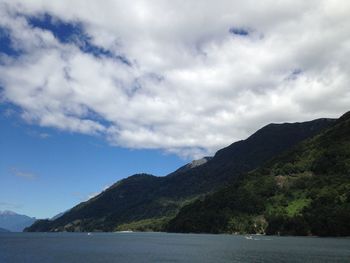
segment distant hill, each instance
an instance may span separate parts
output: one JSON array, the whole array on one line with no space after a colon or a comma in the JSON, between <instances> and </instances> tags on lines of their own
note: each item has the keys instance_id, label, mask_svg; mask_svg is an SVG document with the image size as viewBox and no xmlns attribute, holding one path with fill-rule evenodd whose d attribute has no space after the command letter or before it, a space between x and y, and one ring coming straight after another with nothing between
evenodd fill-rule
<instances>
[{"instance_id":1,"label":"distant hill","mask_svg":"<svg viewBox=\"0 0 350 263\"><path fill-rule=\"evenodd\" d=\"M0 233L2 233L11 232L9 230L2 228L0 228Z\"/></svg>"},{"instance_id":2,"label":"distant hill","mask_svg":"<svg viewBox=\"0 0 350 263\"><path fill-rule=\"evenodd\" d=\"M199 200L184 207L175 218L169 222L167 230L173 232L240 233L259 233L291 235L346 236L350 236L350 111L336 121L333 126L319 134L303 142L292 149L276 157L258 169L246 175L227 187L209 196L203 200Z\"/></svg>"},{"instance_id":3,"label":"distant hill","mask_svg":"<svg viewBox=\"0 0 350 263\"><path fill-rule=\"evenodd\" d=\"M333 119L319 119L313 121L298 123L270 124L261 129L247 139L235 143L217 152L213 158L207 158L187 164L165 177L158 177L146 174L137 174L120 181L95 197L74 207L55 220L39 220L25 231L110 231L131 229L136 230L150 230L157 231L162 230L169 220L175 216L182 207L239 179L241 175L258 167L273 157L292 147L303 140L317 134L335 123Z\"/></svg>"},{"instance_id":4,"label":"distant hill","mask_svg":"<svg viewBox=\"0 0 350 263\"><path fill-rule=\"evenodd\" d=\"M36 219L25 215L21 215L16 213L12 211L0 211L0 227L11 231L12 232L21 232L27 227L33 224L36 220Z\"/></svg>"}]
</instances>

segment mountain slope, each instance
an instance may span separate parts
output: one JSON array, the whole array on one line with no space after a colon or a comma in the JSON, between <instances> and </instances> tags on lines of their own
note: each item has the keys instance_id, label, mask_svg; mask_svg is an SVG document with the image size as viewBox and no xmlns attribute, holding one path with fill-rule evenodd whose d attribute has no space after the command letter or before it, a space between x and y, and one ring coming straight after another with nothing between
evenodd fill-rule
<instances>
[{"instance_id":1,"label":"mountain slope","mask_svg":"<svg viewBox=\"0 0 350 263\"><path fill-rule=\"evenodd\" d=\"M35 218L32 218L25 215L21 215L11 211L0 211L0 227L10 231L13 232L21 232L27 227L33 224L36 220Z\"/></svg>"},{"instance_id":2,"label":"mountain slope","mask_svg":"<svg viewBox=\"0 0 350 263\"><path fill-rule=\"evenodd\" d=\"M124 229L135 228L139 230L159 230L171 218L177 213L182 206L196 199L221 188L241 175L257 167L278 154L307 138L313 136L334 123L332 119L321 119L302 123L270 124L261 129L247 139L233 144L217 152L214 157L187 165L164 177L157 177L145 174L134 175L118 182L97 196L76 206L60 217L53 221L43 220L37 222L26 231L113 231L117 229Z\"/></svg>"},{"instance_id":3,"label":"mountain slope","mask_svg":"<svg viewBox=\"0 0 350 263\"><path fill-rule=\"evenodd\" d=\"M338 120L335 125L316 136L300 144L270 161L262 167L242 177L234 183L201 201L197 201L183 208L174 219L169 222L168 231L179 232L200 232L219 233L223 232L258 233L295 235L350 236L350 113L346 113Z\"/></svg>"}]
</instances>

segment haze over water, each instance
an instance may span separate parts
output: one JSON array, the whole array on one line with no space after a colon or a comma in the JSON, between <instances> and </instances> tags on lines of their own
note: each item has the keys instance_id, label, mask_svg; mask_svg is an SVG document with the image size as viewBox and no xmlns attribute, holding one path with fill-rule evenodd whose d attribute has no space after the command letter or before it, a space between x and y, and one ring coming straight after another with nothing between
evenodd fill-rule
<instances>
[{"instance_id":1,"label":"haze over water","mask_svg":"<svg viewBox=\"0 0 350 263\"><path fill-rule=\"evenodd\" d=\"M224 235L147 233L15 233L0 234L0 262L4 263L21 262L116 262L120 263L147 262L191 262L196 263L219 262L315 262L319 263L326 262L350 262L350 240L346 238L281 237L271 236L253 236L251 240L244 236Z\"/></svg>"}]
</instances>

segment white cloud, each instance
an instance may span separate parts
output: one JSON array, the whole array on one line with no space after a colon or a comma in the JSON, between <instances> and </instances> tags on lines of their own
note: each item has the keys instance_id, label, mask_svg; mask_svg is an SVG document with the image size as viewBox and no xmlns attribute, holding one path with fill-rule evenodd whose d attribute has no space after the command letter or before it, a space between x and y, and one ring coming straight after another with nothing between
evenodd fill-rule
<instances>
[{"instance_id":1,"label":"white cloud","mask_svg":"<svg viewBox=\"0 0 350 263\"><path fill-rule=\"evenodd\" d=\"M300 121L320 117L335 117L348 110L350 103L350 90L348 86L350 75L350 3L344 0L334 1L188 1L136 1L128 5L123 1L73 1L12 1L1 1L0 24L10 30L13 43L26 53L16 58L1 57L3 62L0 66L0 84L4 87L2 97L23 108L23 118L31 122L64 130L104 136L111 144L133 148L158 148L187 157L200 157L246 136L269 122ZM67 22L81 22L94 44L117 54L125 55L133 66L128 66L120 61L106 57L98 57L83 52L73 44L61 44L51 32L29 26L25 18L15 14L36 15L48 13ZM232 35L228 32L232 27L249 29L249 36Z\"/></svg>"},{"instance_id":2,"label":"white cloud","mask_svg":"<svg viewBox=\"0 0 350 263\"><path fill-rule=\"evenodd\" d=\"M11 167L11 172L14 176L26 179L32 180L37 178L37 175L33 173L26 171L21 170L15 167L13 167L12 169Z\"/></svg>"}]
</instances>

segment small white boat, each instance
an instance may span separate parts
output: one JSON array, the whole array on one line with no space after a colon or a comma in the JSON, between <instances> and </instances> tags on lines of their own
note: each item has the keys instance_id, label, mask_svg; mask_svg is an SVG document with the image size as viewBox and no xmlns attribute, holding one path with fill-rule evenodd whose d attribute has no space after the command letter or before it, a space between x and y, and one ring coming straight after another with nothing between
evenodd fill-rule
<instances>
[{"instance_id":1,"label":"small white boat","mask_svg":"<svg viewBox=\"0 0 350 263\"><path fill-rule=\"evenodd\" d=\"M253 237L251 236L245 236L245 238L249 240L253 240Z\"/></svg>"},{"instance_id":2,"label":"small white boat","mask_svg":"<svg viewBox=\"0 0 350 263\"><path fill-rule=\"evenodd\" d=\"M92 233L90 232L88 232L87 235L92 235Z\"/></svg>"}]
</instances>

